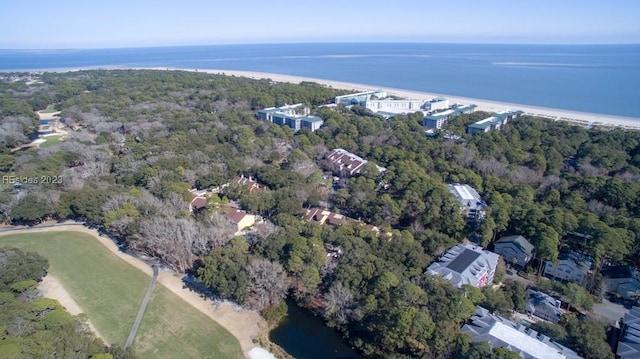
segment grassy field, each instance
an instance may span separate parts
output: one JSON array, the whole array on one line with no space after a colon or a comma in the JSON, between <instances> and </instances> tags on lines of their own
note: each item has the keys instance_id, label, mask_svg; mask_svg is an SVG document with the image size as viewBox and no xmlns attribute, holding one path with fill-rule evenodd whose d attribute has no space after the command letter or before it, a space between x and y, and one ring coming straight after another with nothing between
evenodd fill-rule
<instances>
[{"instance_id":1,"label":"grassy field","mask_svg":"<svg viewBox=\"0 0 640 359\"><path fill-rule=\"evenodd\" d=\"M40 148L47 148L58 144L62 142L61 139L61 135L56 135L52 136L48 136L43 138L47 140L46 141L40 144L39 147Z\"/></svg>"},{"instance_id":2,"label":"grassy field","mask_svg":"<svg viewBox=\"0 0 640 359\"><path fill-rule=\"evenodd\" d=\"M137 312L140 303L151 278L122 260L112 253L91 236L76 232L51 232L0 236L0 247L13 246L26 250L36 251L50 260L50 273L56 276L70 294L83 309L97 329L109 343L124 344ZM229 332L192 307L158 283L155 288L133 346L142 358L243 358L239 343Z\"/></svg>"}]
</instances>

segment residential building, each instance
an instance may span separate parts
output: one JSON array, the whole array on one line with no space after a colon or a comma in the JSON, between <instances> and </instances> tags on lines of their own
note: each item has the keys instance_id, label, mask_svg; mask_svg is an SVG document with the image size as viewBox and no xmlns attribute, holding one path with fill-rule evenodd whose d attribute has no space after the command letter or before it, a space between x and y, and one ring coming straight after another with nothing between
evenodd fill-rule
<instances>
[{"instance_id":1,"label":"residential building","mask_svg":"<svg viewBox=\"0 0 640 359\"><path fill-rule=\"evenodd\" d=\"M560 308L561 301L554 298L542 292L530 289L526 291L529 295L529 299L527 305L527 313L547 321L554 323L558 323L565 312L564 310Z\"/></svg>"},{"instance_id":2,"label":"residential building","mask_svg":"<svg viewBox=\"0 0 640 359\"><path fill-rule=\"evenodd\" d=\"M222 214L237 226L237 234L247 229L255 224L257 219L255 215L251 215L244 211L230 206L225 206L220 209L220 213Z\"/></svg>"},{"instance_id":3,"label":"residential building","mask_svg":"<svg viewBox=\"0 0 640 359\"><path fill-rule=\"evenodd\" d=\"M522 268L533 258L534 246L526 239L520 235L513 235L511 236L505 236L494 242L494 252L502 256L507 264L514 264Z\"/></svg>"},{"instance_id":4,"label":"residential building","mask_svg":"<svg viewBox=\"0 0 640 359\"><path fill-rule=\"evenodd\" d=\"M450 116L459 114L452 110L446 110L441 112L435 113L428 115L423 118L423 126L429 129L441 129L444 125Z\"/></svg>"},{"instance_id":5,"label":"residential building","mask_svg":"<svg viewBox=\"0 0 640 359\"><path fill-rule=\"evenodd\" d=\"M334 171L340 173L341 175L352 176L362 173L365 169L368 161L358 156L343 149L339 148L331 151L325 157ZM386 168L376 165L377 168L380 173L385 173Z\"/></svg>"},{"instance_id":6,"label":"residential building","mask_svg":"<svg viewBox=\"0 0 640 359\"><path fill-rule=\"evenodd\" d=\"M362 107L366 107L367 101L373 98L387 98L387 92L379 89L378 90L368 91L338 96L335 97L335 104L337 105L341 104L347 106L358 105Z\"/></svg>"},{"instance_id":7,"label":"residential building","mask_svg":"<svg viewBox=\"0 0 640 359\"><path fill-rule=\"evenodd\" d=\"M622 325L619 338L619 341L617 345L616 356L617 359L636 359L640 358L640 307L633 307L624 317L622 321Z\"/></svg>"},{"instance_id":8,"label":"residential building","mask_svg":"<svg viewBox=\"0 0 640 359\"><path fill-rule=\"evenodd\" d=\"M468 126L467 129L467 133L473 135L473 134L487 132L500 130L500 128L507 124L511 120L520 116L525 113L522 111L512 111L508 110L506 111L500 112L493 115Z\"/></svg>"},{"instance_id":9,"label":"residential building","mask_svg":"<svg viewBox=\"0 0 640 359\"><path fill-rule=\"evenodd\" d=\"M249 176L244 176L242 173L241 176L233 178L233 183L236 183L242 186L252 194L255 190L259 190L263 188L262 187L253 177ZM222 186L225 187L229 184Z\"/></svg>"},{"instance_id":10,"label":"residential building","mask_svg":"<svg viewBox=\"0 0 640 359\"><path fill-rule=\"evenodd\" d=\"M388 111L396 113L407 113L421 111L422 107L425 102L424 100L416 99L399 99L385 98L381 99L369 99L364 106L374 112L383 111Z\"/></svg>"},{"instance_id":11,"label":"residential building","mask_svg":"<svg viewBox=\"0 0 640 359\"><path fill-rule=\"evenodd\" d=\"M445 110L449 108L449 102L446 98L442 97L436 97L424 103L422 107L427 111L430 112L442 110Z\"/></svg>"},{"instance_id":12,"label":"residential building","mask_svg":"<svg viewBox=\"0 0 640 359\"><path fill-rule=\"evenodd\" d=\"M466 104L456 103L451 106L451 109L456 111L459 114L467 114L475 112L477 105L473 104Z\"/></svg>"},{"instance_id":13,"label":"residential building","mask_svg":"<svg viewBox=\"0 0 640 359\"><path fill-rule=\"evenodd\" d=\"M455 287L461 288L465 283L479 288L492 283L497 265L499 256L480 247L468 243L464 243L453 247L446 252L438 261L433 263L427 268L426 272L435 275L439 275L450 281Z\"/></svg>"},{"instance_id":14,"label":"residential building","mask_svg":"<svg viewBox=\"0 0 640 359\"><path fill-rule=\"evenodd\" d=\"M309 221L313 221L317 222L321 224L329 224L335 226L339 225L345 221L350 220L350 219L340 214L329 211L329 210L317 208L311 208L306 210L305 215Z\"/></svg>"},{"instance_id":15,"label":"residential building","mask_svg":"<svg viewBox=\"0 0 640 359\"><path fill-rule=\"evenodd\" d=\"M466 114L474 112L477 107L475 104L463 104L457 103L452 105L450 109L446 109L438 110L438 112L429 111L428 115L423 118L423 126L429 129L441 129L446 123L450 117L455 115Z\"/></svg>"},{"instance_id":16,"label":"residential building","mask_svg":"<svg viewBox=\"0 0 640 359\"><path fill-rule=\"evenodd\" d=\"M545 261L543 272L544 276L557 280L569 282L576 282L580 284L584 284L587 278L593 262L591 258L583 254L573 251L564 251L559 254L557 263L550 261Z\"/></svg>"},{"instance_id":17,"label":"residential building","mask_svg":"<svg viewBox=\"0 0 640 359\"><path fill-rule=\"evenodd\" d=\"M516 352L524 359L581 359L582 357L570 349L552 340L548 337L522 325L513 322L500 316L491 314L487 309L477 306L475 315L471 317L471 323L463 325L461 332L471 334L475 342L488 342L491 347L501 347Z\"/></svg>"},{"instance_id":18,"label":"residential building","mask_svg":"<svg viewBox=\"0 0 640 359\"><path fill-rule=\"evenodd\" d=\"M613 293L618 295L625 299L640 299L640 271L633 267L628 265L621 265L617 266L609 266L602 269L601 273L604 278L605 290L608 293Z\"/></svg>"},{"instance_id":19,"label":"residential building","mask_svg":"<svg viewBox=\"0 0 640 359\"><path fill-rule=\"evenodd\" d=\"M478 192L475 189L468 185L455 183L456 184L447 184L449 190L460 204L461 211L469 222L484 218L486 214L486 204L482 199Z\"/></svg>"},{"instance_id":20,"label":"residential building","mask_svg":"<svg viewBox=\"0 0 640 359\"><path fill-rule=\"evenodd\" d=\"M313 131L317 130L323 124L323 120L319 117L310 115L310 109L305 105L299 102L299 104L280 106L282 107L271 107L258 111L256 115L258 119L274 123L281 126L287 126L296 131L300 130L302 128L307 128Z\"/></svg>"}]
</instances>

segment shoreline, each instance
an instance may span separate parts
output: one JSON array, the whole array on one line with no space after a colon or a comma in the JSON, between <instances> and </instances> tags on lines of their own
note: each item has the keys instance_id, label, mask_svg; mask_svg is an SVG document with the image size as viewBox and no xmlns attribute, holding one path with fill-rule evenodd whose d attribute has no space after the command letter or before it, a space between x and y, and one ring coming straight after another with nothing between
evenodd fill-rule
<instances>
[{"instance_id":1,"label":"shoreline","mask_svg":"<svg viewBox=\"0 0 640 359\"><path fill-rule=\"evenodd\" d=\"M270 79L275 82L298 84L303 81L312 82L335 89L346 90L365 91L382 89L391 95L408 98L427 100L436 97L445 97L452 103L477 104L477 111L496 112L507 110L521 110L527 115L545 118L554 121L562 121L585 127L597 127L607 129L613 129L617 128L633 130L640 130L640 118L593 113L505 102L472 98L467 97L411 90L325 79L292 75L244 70L207 69L198 69L167 67L133 67L116 65L110 66L96 66L65 68L29 69L1 72L68 72L86 70L146 70L198 72L229 76L245 77L253 79Z\"/></svg>"}]
</instances>

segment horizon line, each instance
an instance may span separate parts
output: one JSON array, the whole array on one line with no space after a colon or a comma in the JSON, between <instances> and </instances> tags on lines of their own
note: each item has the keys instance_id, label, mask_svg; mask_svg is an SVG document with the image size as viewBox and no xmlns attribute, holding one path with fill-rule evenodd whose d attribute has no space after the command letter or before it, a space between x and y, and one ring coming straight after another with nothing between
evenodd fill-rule
<instances>
[{"instance_id":1,"label":"horizon line","mask_svg":"<svg viewBox=\"0 0 640 359\"><path fill-rule=\"evenodd\" d=\"M300 45L323 44L409 44L470 45L494 45L517 46L629 46L640 45L640 42L583 43L579 42L573 43L553 43L531 42L481 42L453 41L449 42L429 41L310 41L306 42L296 41L276 41L272 42L239 42L217 43L179 44L153 45L110 46L102 47L50 47L8 48L0 47L0 51L55 51L104 50L165 48L174 47L198 47L221 46L243 46L266 45Z\"/></svg>"}]
</instances>

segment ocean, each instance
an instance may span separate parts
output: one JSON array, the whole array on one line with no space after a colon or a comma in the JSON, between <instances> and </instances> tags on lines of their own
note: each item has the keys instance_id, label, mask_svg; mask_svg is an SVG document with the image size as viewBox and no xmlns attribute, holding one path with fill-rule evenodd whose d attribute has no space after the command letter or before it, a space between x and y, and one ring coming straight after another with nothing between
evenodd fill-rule
<instances>
[{"instance_id":1,"label":"ocean","mask_svg":"<svg viewBox=\"0 0 640 359\"><path fill-rule=\"evenodd\" d=\"M76 50L0 50L0 71L46 69L75 69L91 67L154 67L259 71L373 85L381 87L395 88L569 110L637 118L640 120L640 45L519 45L463 44L385 43L315 43L311 44L263 44Z\"/></svg>"}]
</instances>

